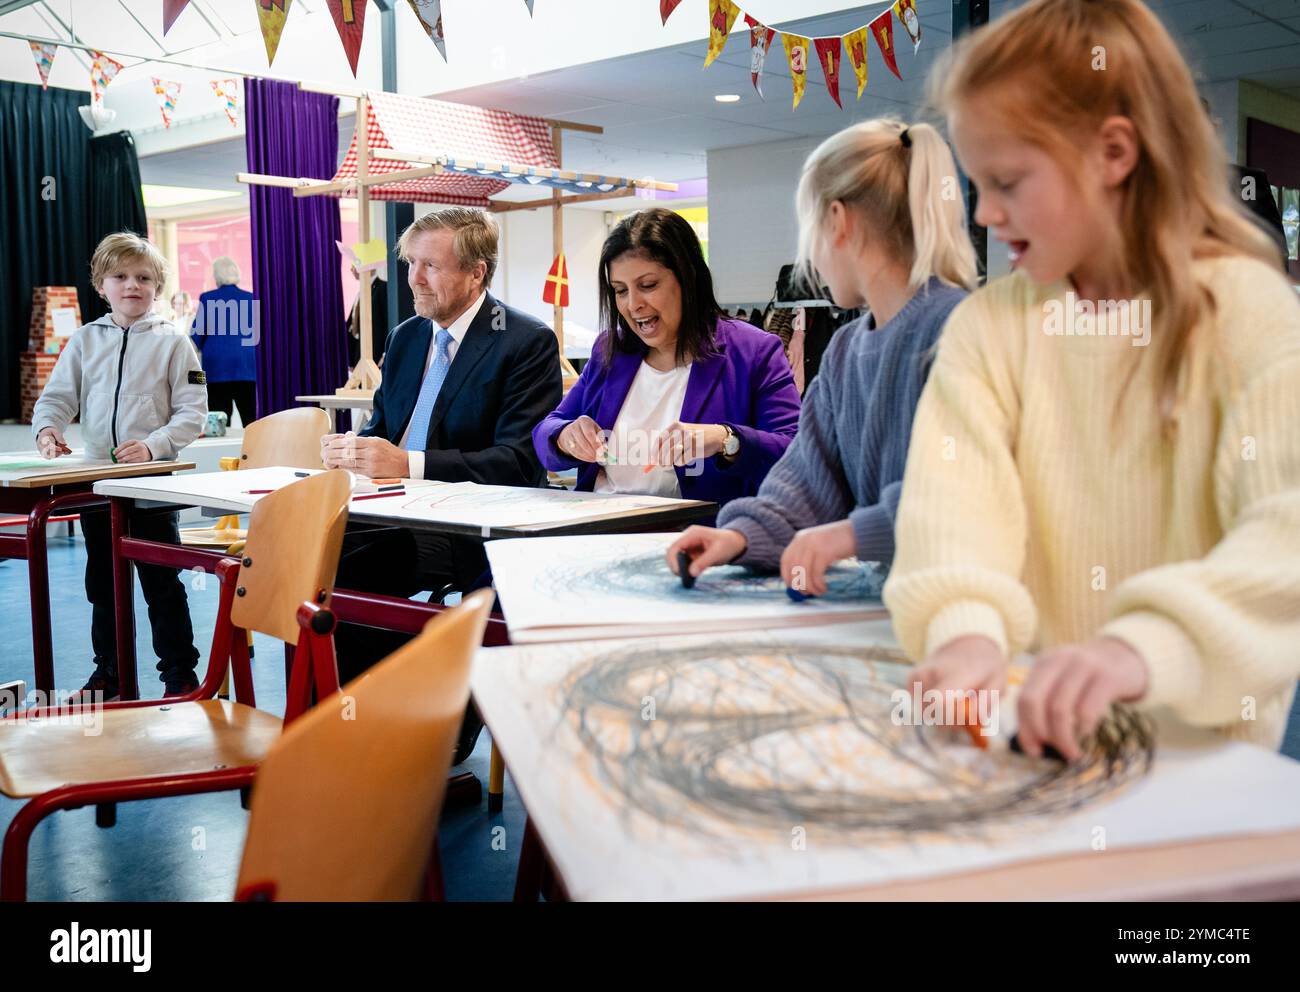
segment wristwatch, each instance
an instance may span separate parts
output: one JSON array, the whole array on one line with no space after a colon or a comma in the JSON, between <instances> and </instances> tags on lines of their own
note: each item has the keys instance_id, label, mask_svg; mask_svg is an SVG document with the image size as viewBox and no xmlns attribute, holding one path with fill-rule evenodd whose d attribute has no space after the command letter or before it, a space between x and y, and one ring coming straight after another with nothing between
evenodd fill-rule
<instances>
[{"instance_id":1,"label":"wristwatch","mask_svg":"<svg viewBox=\"0 0 1300 992\"><path fill-rule=\"evenodd\" d=\"M726 433L726 436L722 448L722 454L729 459L735 458L740 449L740 438L732 428L728 425L722 423L722 427Z\"/></svg>"}]
</instances>

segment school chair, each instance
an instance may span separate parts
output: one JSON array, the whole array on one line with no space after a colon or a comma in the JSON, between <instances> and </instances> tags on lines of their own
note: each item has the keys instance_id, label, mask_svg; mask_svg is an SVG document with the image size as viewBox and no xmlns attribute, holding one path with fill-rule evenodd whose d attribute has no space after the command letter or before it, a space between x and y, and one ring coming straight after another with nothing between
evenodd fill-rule
<instances>
[{"instance_id":1,"label":"school chair","mask_svg":"<svg viewBox=\"0 0 1300 992\"><path fill-rule=\"evenodd\" d=\"M248 469L277 466L307 469L321 469L320 438L331 430L329 415L317 406L282 411L257 420L245 428L239 457L221 458L220 465L221 470ZM208 546L229 547L232 553L238 553L235 544L245 539L245 533L239 527L239 514L222 516L211 528L186 528L181 531L181 544L188 546Z\"/></svg>"},{"instance_id":2,"label":"school chair","mask_svg":"<svg viewBox=\"0 0 1300 992\"><path fill-rule=\"evenodd\" d=\"M219 562L220 603L206 676L200 688L183 697L21 710L0 718L0 793L27 801L10 824L0 856L0 900L25 900L29 839L39 822L56 811L94 805L98 826L113 826L118 802L239 789L245 803L258 766L284 729L310 707L313 688L319 701L338 689L333 644L334 614L328 609L352 492L348 473L335 471L302 479L260 500L252 512L244 558ZM283 719L256 708L247 636L253 630L297 645ZM214 698L228 670L233 671L235 702Z\"/></svg>"},{"instance_id":3,"label":"school chair","mask_svg":"<svg viewBox=\"0 0 1300 992\"><path fill-rule=\"evenodd\" d=\"M424 897L441 898L441 874L435 838L460 721L468 700L471 661L481 642L495 594L489 588L467 596L460 605L431 620L417 638L341 689L338 696L298 719L272 747L258 773L236 895L237 901L410 901Z\"/></svg>"}]
</instances>

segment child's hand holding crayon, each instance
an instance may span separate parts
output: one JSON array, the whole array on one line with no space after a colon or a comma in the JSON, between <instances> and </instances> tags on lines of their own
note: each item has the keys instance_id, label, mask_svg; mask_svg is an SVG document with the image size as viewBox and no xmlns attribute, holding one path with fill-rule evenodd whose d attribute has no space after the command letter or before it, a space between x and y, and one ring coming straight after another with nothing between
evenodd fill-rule
<instances>
[{"instance_id":1,"label":"child's hand holding crayon","mask_svg":"<svg viewBox=\"0 0 1300 992\"><path fill-rule=\"evenodd\" d=\"M153 456L145 442L138 440L128 440L112 451L112 460L120 464L132 464L148 462L153 460Z\"/></svg>"},{"instance_id":2,"label":"child's hand holding crayon","mask_svg":"<svg viewBox=\"0 0 1300 992\"><path fill-rule=\"evenodd\" d=\"M38 450L43 458L50 459L63 455L71 454L71 449L66 443L64 436L56 429L52 427L47 427L40 432L37 439Z\"/></svg>"}]
</instances>

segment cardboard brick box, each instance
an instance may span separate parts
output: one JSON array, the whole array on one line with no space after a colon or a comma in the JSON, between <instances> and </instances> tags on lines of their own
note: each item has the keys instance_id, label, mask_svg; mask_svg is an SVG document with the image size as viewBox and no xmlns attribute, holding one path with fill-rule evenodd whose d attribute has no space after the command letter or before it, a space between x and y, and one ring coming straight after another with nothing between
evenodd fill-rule
<instances>
[{"instance_id":1,"label":"cardboard brick box","mask_svg":"<svg viewBox=\"0 0 1300 992\"><path fill-rule=\"evenodd\" d=\"M73 330L82 325L76 287L59 287L37 287L33 290L29 334L30 350L37 353L57 355L66 344Z\"/></svg>"},{"instance_id":2,"label":"cardboard brick box","mask_svg":"<svg viewBox=\"0 0 1300 992\"><path fill-rule=\"evenodd\" d=\"M33 408L52 372L59 357L57 354L45 354L30 351L20 354L20 389L22 413L22 422L31 424Z\"/></svg>"}]
</instances>

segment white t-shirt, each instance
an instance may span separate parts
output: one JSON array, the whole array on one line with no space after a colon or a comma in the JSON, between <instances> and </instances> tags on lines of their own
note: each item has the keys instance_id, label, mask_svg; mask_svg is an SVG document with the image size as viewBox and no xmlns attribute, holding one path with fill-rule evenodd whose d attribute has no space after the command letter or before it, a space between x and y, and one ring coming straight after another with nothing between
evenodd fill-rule
<instances>
[{"instance_id":1,"label":"white t-shirt","mask_svg":"<svg viewBox=\"0 0 1300 992\"><path fill-rule=\"evenodd\" d=\"M665 372L658 371L643 361L635 377L614 424L608 446L611 463L601 468L593 489L599 493L631 493L678 498L681 494L676 470L656 468L647 473L644 468L651 463L651 455L658 438L670 425L679 420L692 366L688 364Z\"/></svg>"}]
</instances>

